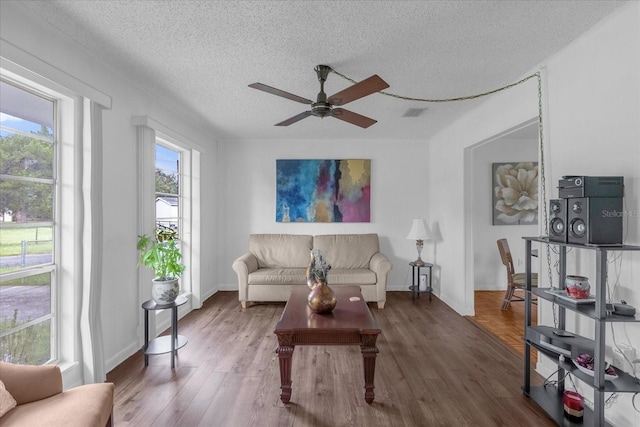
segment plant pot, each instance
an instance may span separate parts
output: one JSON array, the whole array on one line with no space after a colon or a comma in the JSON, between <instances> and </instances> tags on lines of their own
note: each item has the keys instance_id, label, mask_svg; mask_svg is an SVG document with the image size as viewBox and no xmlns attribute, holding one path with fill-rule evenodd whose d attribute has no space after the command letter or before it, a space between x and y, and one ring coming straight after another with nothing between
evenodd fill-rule
<instances>
[{"instance_id":1,"label":"plant pot","mask_svg":"<svg viewBox=\"0 0 640 427\"><path fill-rule=\"evenodd\" d=\"M170 304L174 302L179 294L180 287L179 286L179 279L175 279L164 281L154 279L152 283L151 294L152 294L152 298L157 304L162 305Z\"/></svg>"}]
</instances>

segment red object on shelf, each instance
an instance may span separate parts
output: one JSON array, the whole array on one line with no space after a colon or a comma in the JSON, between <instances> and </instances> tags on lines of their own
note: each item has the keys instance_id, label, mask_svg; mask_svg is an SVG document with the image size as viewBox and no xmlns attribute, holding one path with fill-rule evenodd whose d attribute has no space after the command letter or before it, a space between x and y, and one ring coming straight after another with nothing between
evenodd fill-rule
<instances>
[{"instance_id":1,"label":"red object on shelf","mask_svg":"<svg viewBox=\"0 0 640 427\"><path fill-rule=\"evenodd\" d=\"M566 417L572 420L579 421L583 420L584 408L584 400L583 396L576 392L566 390L568 391L564 391L563 399L564 413Z\"/></svg>"},{"instance_id":2,"label":"red object on shelf","mask_svg":"<svg viewBox=\"0 0 640 427\"><path fill-rule=\"evenodd\" d=\"M590 297L589 290L582 290L574 288L567 288L567 295L575 299L586 299Z\"/></svg>"},{"instance_id":3,"label":"red object on shelf","mask_svg":"<svg viewBox=\"0 0 640 427\"><path fill-rule=\"evenodd\" d=\"M567 295L575 299L586 299L590 297L590 285L587 277L582 276L568 275L565 282Z\"/></svg>"}]
</instances>

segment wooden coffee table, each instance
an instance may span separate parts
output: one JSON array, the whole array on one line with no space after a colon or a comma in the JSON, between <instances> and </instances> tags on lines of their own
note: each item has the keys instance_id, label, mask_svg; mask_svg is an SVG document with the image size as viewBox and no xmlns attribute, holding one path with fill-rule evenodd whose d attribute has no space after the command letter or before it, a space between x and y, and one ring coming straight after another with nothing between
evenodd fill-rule
<instances>
[{"instance_id":1,"label":"wooden coffee table","mask_svg":"<svg viewBox=\"0 0 640 427\"><path fill-rule=\"evenodd\" d=\"M308 288L296 288L292 290L280 320L277 325L274 332L277 336L279 345L276 351L278 355L281 381L281 399L283 403L289 403L292 391L291 369L293 353L296 345L359 345L363 356L364 368L364 398L367 403L372 403L374 399L374 386L375 364L378 351L376 344L377 338L381 331L372 316L366 303L363 298L359 287L355 286L331 287L337 298L337 304L334 310L329 314L317 314L311 311L307 304ZM352 296L360 299L351 302Z\"/></svg>"}]
</instances>

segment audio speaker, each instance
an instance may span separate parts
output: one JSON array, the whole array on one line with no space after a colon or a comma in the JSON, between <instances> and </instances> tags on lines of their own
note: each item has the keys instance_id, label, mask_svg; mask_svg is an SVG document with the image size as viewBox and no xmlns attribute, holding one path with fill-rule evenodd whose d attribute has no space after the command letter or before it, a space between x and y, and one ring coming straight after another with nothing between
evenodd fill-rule
<instances>
[{"instance_id":1,"label":"audio speaker","mask_svg":"<svg viewBox=\"0 0 640 427\"><path fill-rule=\"evenodd\" d=\"M567 241L571 243L601 245L617 245L622 244L622 215L623 217L622 205L623 199L616 197L614 198L571 198L567 199L567 208L568 212L567 221Z\"/></svg>"},{"instance_id":2,"label":"audio speaker","mask_svg":"<svg viewBox=\"0 0 640 427\"><path fill-rule=\"evenodd\" d=\"M549 240L557 242L567 242L567 199L551 199L549 202L549 209L550 213L549 222Z\"/></svg>"}]
</instances>

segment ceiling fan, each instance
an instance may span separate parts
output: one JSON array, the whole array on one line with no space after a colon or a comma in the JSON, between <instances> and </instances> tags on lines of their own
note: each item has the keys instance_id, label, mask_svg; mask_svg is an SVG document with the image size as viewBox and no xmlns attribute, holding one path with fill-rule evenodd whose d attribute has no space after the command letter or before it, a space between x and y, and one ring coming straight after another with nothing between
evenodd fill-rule
<instances>
[{"instance_id":1,"label":"ceiling fan","mask_svg":"<svg viewBox=\"0 0 640 427\"><path fill-rule=\"evenodd\" d=\"M348 103L369 95L389 87L387 83L376 74L341 91L327 98L324 88L324 84L330 71L332 71L331 67L324 65L319 65L314 68L321 86L316 103L310 100L260 83L254 83L249 85L249 87L260 90L298 102L311 105L311 110L303 112L288 119L276 124L275 126L287 126L299 121L311 115L323 118L326 117L333 117L366 129L378 121L339 107Z\"/></svg>"}]
</instances>

